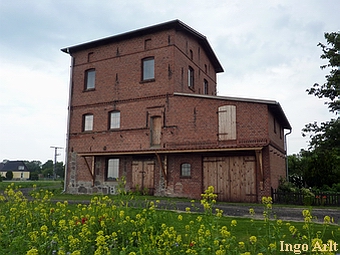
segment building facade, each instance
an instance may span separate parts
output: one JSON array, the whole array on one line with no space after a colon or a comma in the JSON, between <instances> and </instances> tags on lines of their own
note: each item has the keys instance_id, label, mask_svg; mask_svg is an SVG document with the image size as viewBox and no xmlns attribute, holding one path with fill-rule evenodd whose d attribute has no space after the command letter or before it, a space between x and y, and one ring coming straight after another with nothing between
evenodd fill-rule
<instances>
[{"instance_id":1,"label":"building facade","mask_svg":"<svg viewBox=\"0 0 340 255\"><path fill-rule=\"evenodd\" d=\"M157 195L199 199L202 192L210 185L214 186L220 201L257 202L264 195L270 195L270 187L277 188L279 178L286 176L285 160L286 156L284 130L291 127L279 103L274 101L218 96L216 90L216 74L224 71L205 36L178 20L177 20L62 49L72 57L67 142L67 162L65 178L65 190L70 193L105 193L114 194L122 179L126 180L125 189Z\"/></svg>"},{"instance_id":2,"label":"building facade","mask_svg":"<svg viewBox=\"0 0 340 255\"><path fill-rule=\"evenodd\" d=\"M23 161L7 161L3 163L0 163L0 175L2 178L6 178L7 171L8 172L12 172L13 174L13 180L28 180L30 177L30 172L26 165Z\"/></svg>"}]
</instances>

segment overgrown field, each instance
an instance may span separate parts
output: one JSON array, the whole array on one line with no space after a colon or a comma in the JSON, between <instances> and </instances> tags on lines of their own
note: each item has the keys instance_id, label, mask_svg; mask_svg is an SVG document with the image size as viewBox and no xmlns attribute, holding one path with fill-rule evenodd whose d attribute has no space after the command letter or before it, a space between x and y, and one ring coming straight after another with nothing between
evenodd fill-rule
<instances>
[{"instance_id":1,"label":"overgrown field","mask_svg":"<svg viewBox=\"0 0 340 255\"><path fill-rule=\"evenodd\" d=\"M340 247L335 247L336 242L340 242L340 232L339 225L332 224L332 219L325 215L324 224L315 224L310 210L304 210L301 215L304 223L283 222L278 219L270 220L272 207L271 198L263 198L264 213L262 221L252 219L254 212L251 208L249 219L233 218L224 217L221 210L213 209L216 197L212 186L202 196L201 202L206 210L204 214L193 213L194 208L188 207L185 212L175 212L156 209L159 201L147 201L146 206L142 208L132 208L129 204L129 195L121 195L113 199L106 196L96 196L92 197L90 204L70 204L66 202L51 202L52 192L44 190L35 190L31 195L33 199L28 199L12 184L0 196L0 254L27 254L31 255L40 254L66 254L71 255L86 254L117 254L121 255L148 254L214 254L218 255L229 254L333 254L340 253Z\"/></svg>"}]
</instances>

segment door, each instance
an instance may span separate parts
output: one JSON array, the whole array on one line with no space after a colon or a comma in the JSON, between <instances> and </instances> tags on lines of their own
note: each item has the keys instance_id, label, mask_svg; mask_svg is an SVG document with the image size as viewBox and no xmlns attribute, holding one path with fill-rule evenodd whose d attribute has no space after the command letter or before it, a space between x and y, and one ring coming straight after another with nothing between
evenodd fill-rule
<instances>
[{"instance_id":1,"label":"door","mask_svg":"<svg viewBox=\"0 0 340 255\"><path fill-rule=\"evenodd\" d=\"M155 116L151 118L151 131L150 129L151 135L151 146L159 146L161 142L161 129L162 125L161 118L160 116Z\"/></svg>"},{"instance_id":2,"label":"door","mask_svg":"<svg viewBox=\"0 0 340 255\"><path fill-rule=\"evenodd\" d=\"M148 194L152 195L154 192L154 161L145 161L139 160L141 161L133 161L132 164L132 188L136 190L136 191L140 191L144 194Z\"/></svg>"},{"instance_id":3,"label":"door","mask_svg":"<svg viewBox=\"0 0 340 255\"><path fill-rule=\"evenodd\" d=\"M241 202L256 202L256 164L254 156L237 156L233 157L205 157L203 160L203 185L205 190L210 186L214 186L215 191L218 195L217 199L220 201Z\"/></svg>"}]
</instances>

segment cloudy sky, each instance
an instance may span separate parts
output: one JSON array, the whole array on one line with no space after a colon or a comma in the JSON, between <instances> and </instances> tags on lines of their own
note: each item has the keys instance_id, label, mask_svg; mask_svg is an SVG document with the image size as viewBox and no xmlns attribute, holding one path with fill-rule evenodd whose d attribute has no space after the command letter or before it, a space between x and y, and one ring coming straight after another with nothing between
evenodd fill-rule
<instances>
[{"instance_id":1,"label":"cloudy sky","mask_svg":"<svg viewBox=\"0 0 340 255\"><path fill-rule=\"evenodd\" d=\"M305 91L315 83L324 83L327 71L322 71L319 67L326 62L320 59L321 49L317 46L318 42L325 42L323 33L340 31L339 0L258 0L200 0L63 0L0 0L0 162L4 159L41 160L43 163L54 157L54 151L50 146L65 147L67 115L70 57L59 50L62 48L176 19L179 19L206 36L222 65L225 71L218 75L218 94L224 96L233 96L275 100L280 103L294 131L288 137L288 154L298 153L302 148L308 148L308 141L300 135L305 124L316 121L320 122L328 120L332 117L323 101L313 96L308 95ZM64 161L65 153L61 149L58 161Z\"/></svg>"}]
</instances>

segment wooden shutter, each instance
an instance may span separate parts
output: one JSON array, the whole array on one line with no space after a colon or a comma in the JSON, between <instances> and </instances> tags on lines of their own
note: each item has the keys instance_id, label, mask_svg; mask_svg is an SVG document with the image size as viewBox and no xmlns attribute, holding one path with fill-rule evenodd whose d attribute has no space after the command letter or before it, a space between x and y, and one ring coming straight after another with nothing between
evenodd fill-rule
<instances>
[{"instance_id":1,"label":"wooden shutter","mask_svg":"<svg viewBox=\"0 0 340 255\"><path fill-rule=\"evenodd\" d=\"M235 140L236 138L236 106L232 105L226 105L224 106L220 106L218 109L219 129L219 140Z\"/></svg>"}]
</instances>

